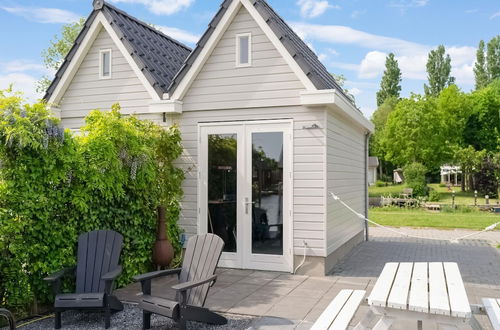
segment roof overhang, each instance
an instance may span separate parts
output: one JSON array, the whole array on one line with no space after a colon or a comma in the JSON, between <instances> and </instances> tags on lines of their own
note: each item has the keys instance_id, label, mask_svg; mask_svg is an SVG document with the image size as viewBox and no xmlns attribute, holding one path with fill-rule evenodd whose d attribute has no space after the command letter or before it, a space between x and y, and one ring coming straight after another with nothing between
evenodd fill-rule
<instances>
[{"instance_id":1,"label":"roof overhang","mask_svg":"<svg viewBox=\"0 0 500 330\"><path fill-rule=\"evenodd\" d=\"M152 100L159 101L160 97L157 92L146 78L144 74L132 57L102 12L98 12L92 22L81 43L79 44L76 52L69 63L60 80L54 89L46 103L57 105L60 101L69 86L85 57L89 51L98 35L104 28L135 73L150 96Z\"/></svg>"},{"instance_id":2,"label":"roof overhang","mask_svg":"<svg viewBox=\"0 0 500 330\"><path fill-rule=\"evenodd\" d=\"M318 90L316 91L307 91L301 92L301 105L309 107L326 107L339 112L367 130L369 133L373 133L375 128L372 122L367 119L358 109L337 90Z\"/></svg>"}]
</instances>

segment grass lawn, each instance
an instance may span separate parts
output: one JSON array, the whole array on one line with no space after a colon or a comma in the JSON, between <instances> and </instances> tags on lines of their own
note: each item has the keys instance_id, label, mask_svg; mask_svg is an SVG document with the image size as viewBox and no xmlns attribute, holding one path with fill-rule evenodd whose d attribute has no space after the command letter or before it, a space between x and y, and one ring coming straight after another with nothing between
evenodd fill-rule
<instances>
[{"instance_id":1,"label":"grass lawn","mask_svg":"<svg viewBox=\"0 0 500 330\"><path fill-rule=\"evenodd\" d=\"M383 208L371 208L369 212L369 218L383 225L397 227L425 227L451 229L456 228L460 228L476 230L481 230L494 223L500 221L500 215L478 211L466 212L434 212L425 210L417 209Z\"/></svg>"},{"instance_id":2,"label":"grass lawn","mask_svg":"<svg viewBox=\"0 0 500 330\"><path fill-rule=\"evenodd\" d=\"M387 195L398 196L406 187L406 185L391 185L387 187L381 187L371 186L369 189L369 196L372 197L389 196ZM455 202L458 205L474 205L474 192L462 192L460 187L453 187L456 193ZM448 191L448 187L440 187L439 184L430 184L429 187L439 192L441 197L438 203L441 204L452 204L452 192ZM478 194L478 204L485 204L484 196ZM490 200L492 204L496 203L496 200Z\"/></svg>"}]
</instances>

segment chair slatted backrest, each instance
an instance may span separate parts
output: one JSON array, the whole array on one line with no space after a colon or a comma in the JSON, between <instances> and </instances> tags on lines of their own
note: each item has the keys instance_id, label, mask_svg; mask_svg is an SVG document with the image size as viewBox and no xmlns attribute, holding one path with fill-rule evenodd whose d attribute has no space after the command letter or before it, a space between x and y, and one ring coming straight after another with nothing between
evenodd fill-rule
<instances>
[{"instance_id":1,"label":"chair slatted backrest","mask_svg":"<svg viewBox=\"0 0 500 330\"><path fill-rule=\"evenodd\" d=\"M181 283L203 279L208 277L214 275L218 263L224 246L224 242L219 236L212 234L204 234L191 237L188 241L186 249L179 281ZM192 289L187 292L187 304L194 306L204 306L210 285L210 282L201 286Z\"/></svg>"},{"instance_id":2,"label":"chair slatted backrest","mask_svg":"<svg viewBox=\"0 0 500 330\"><path fill-rule=\"evenodd\" d=\"M94 231L80 235L78 242L77 267L76 274L76 293L91 293L104 292L105 288L105 283L100 279L103 275L117 268L119 264L119 260L123 244L123 236L114 231L104 230L98 231Z\"/></svg>"}]
</instances>

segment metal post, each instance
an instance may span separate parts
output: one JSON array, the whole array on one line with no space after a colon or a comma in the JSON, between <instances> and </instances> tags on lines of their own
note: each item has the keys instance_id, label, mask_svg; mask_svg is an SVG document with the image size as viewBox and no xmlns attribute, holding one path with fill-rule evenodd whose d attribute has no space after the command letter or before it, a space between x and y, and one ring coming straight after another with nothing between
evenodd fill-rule
<instances>
[{"instance_id":1,"label":"metal post","mask_svg":"<svg viewBox=\"0 0 500 330\"><path fill-rule=\"evenodd\" d=\"M477 201L478 193L476 189L474 192L474 206L478 207L477 206Z\"/></svg>"},{"instance_id":2,"label":"metal post","mask_svg":"<svg viewBox=\"0 0 500 330\"><path fill-rule=\"evenodd\" d=\"M452 192L452 208L455 208L455 195L456 193L454 189Z\"/></svg>"},{"instance_id":3,"label":"metal post","mask_svg":"<svg viewBox=\"0 0 500 330\"><path fill-rule=\"evenodd\" d=\"M489 202L489 195L486 195L485 198L485 204L487 205L491 204Z\"/></svg>"}]
</instances>

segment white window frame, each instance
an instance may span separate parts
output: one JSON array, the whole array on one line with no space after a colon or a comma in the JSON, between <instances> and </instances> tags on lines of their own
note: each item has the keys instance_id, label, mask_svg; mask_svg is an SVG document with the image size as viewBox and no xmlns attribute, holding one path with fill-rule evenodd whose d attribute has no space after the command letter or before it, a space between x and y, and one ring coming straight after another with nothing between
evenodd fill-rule
<instances>
[{"instance_id":1,"label":"white window frame","mask_svg":"<svg viewBox=\"0 0 500 330\"><path fill-rule=\"evenodd\" d=\"M236 34L236 67L248 67L252 66L252 34L250 33L239 33L241 34ZM242 63L240 62L241 56L241 50L240 41L242 37L248 37L248 43L249 41L248 48L248 63Z\"/></svg>"},{"instance_id":2,"label":"white window frame","mask_svg":"<svg viewBox=\"0 0 500 330\"><path fill-rule=\"evenodd\" d=\"M99 52L99 79L111 79L112 77L112 69L113 65L112 58L112 49L101 49ZM105 53L109 53L109 74L108 76L104 76L103 73L103 54Z\"/></svg>"}]
</instances>

